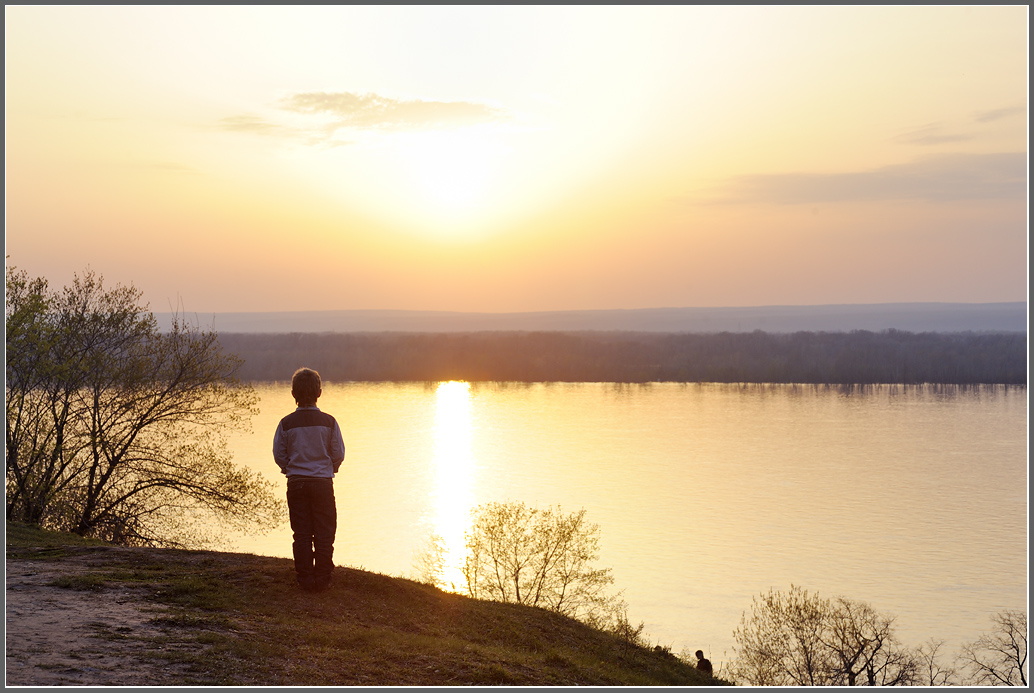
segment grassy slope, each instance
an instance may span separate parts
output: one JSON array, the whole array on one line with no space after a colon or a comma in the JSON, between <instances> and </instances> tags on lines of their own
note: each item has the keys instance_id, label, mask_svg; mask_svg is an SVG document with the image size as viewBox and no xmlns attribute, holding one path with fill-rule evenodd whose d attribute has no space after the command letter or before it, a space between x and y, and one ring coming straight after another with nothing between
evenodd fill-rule
<instances>
[{"instance_id":1,"label":"grassy slope","mask_svg":"<svg viewBox=\"0 0 1034 693\"><path fill-rule=\"evenodd\" d=\"M20 525L7 524L7 560L73 561L88 568L55 582L54 586L100 592L117 587L138 589L159 608L154 619L165 635L155 641L147 656L153 660L157 685L716 685L723 682L705 676L669 653L638 646L543 609L469 599L412 581L354 569L338 568L331 589L319 594L303 593L294 586L292 560L231 553L118 548Z\"/></svg>"}]
</instances>

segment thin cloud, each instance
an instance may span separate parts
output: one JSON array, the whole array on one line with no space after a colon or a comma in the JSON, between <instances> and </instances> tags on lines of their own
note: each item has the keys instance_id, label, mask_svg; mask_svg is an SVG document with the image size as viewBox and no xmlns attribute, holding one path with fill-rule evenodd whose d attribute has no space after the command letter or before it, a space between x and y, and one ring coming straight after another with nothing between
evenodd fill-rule
<instances>
[{"instance_id":1,"label":"thin cloud","mask_svg":"<svg viewBox=\"0 0 1034 693\"><path fill-rule=\"evenodd\" d=\"M1022 106L1015 106L990 110L977 112L974 116L975 122L985 123L1022 114L1027 110Z\"/></svg>"},{"instance_id":2,"label":"thin cloud","mask_svg":"<svg viewBox=\"0 0 1034 693\"><path fill-rule=\"evenodd\" d=\"M249 115L240 115L221 119L219 122L221 128L230 131L264 135L283 134L283 127L267 121L257 116Z\"/></svg>"},{"instance_id":3,"label":"thin cloud","mask_svg":"<svg viewBox=\"0 0 1034 693\"><path fill-rule=\"evenodd\" d=\"M142 162L144 163L129 164L128 167L134 169L178 174L195 175L201 174L196 168L186 165L173 162Z\"/></svg>"},{"instance_id":4,"label":"thin cloud","mask_svg":"<svg viewBox=\"0 0 1034 693\"><path fill-rule=\"evenodd\" d=\"M90 122L116 122L129 120L129 118L122 116L104 116L92 114L82 110L71 111L71 112L56 113L40 116L45 120L74 120Z\"/></svg>"},{"instance_id":5,"label":"thin cloud","mask_svg":"<svg viewBox=\"0 0 1034 693\"><path fill-rule=\"evenodd\" d=\"M217 125L221 129L239 133L298 140L307 145L325 148L333 148L352 144L352 142L333 138L339 128L336 124L324 125L308 128L295 128L283 126L253 115L240 115L221 119Z\"/></svg>"},{"instance_id":6,"label":"thin cloud","mask_svg":"<svg viewBox=\"0 0 1034 693\"><path fill-rule=\"evenodd\" d=\"M936 201L987 199L1016 199L1026 197L1027 184L1025 151L987 154L947 154L927 157L911 163L887 166L867 171L827 174L787 174L738 176L732 180L725 196L715 201L721 203L797 204L912 199Z\"/></svg>"},{"instance_id":7,"label":"thin cloud","mask_svg":"<svg viewBox=\"0 0 1034 693\"><path fill-rule=\"evenodd\" d=\"M464 126L496 121L503 115L501 111L479 103L463 101L454 102L394 99L373 94L309 92L291 95L281 101L282 107L292 112L304 114L329 114L339 119L334 126L362 129L397 129Z\"/></svg>"},{"instance_id":8,"label":"thin cloud","mask_svg":"<svg viewBox=\"0 0 1034 693\"><path fill-rule=\"evenodd\" d=\"M920 145L925 146L966 141L974 139L972 135L952 133L944 133L941 125L935 124L916 129L895 137L896 141L908 144Z\"/></svg>"}]
</instances>

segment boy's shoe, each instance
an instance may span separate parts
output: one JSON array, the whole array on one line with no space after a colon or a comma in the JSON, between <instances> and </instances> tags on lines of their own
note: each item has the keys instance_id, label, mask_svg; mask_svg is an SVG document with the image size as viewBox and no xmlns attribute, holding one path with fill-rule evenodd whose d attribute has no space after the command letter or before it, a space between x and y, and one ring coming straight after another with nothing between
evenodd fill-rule
<instances>
[{"instance_id":1,"label":"boy's shoe","mask_svg":"<svg viewBox=\"0 0 1034 693\"><path fill-rule=\"evenodd\" d=\"M314 591L316 588L316 583L315 579L311 576L304 576L299 574L296 579L299 585L303 590L308 591Z\"/></svg>"},{"instance_id":2,"label":"boy's shoe","mask_svg":"<svg viewBox=\"0 0 1034 693\"><path fill-rule=\"evenodd\" d=\"M330 584L331 580L329 576L324 577L320 577L315 579L314 584L314 588L316 592L322 591L328 588Z\"/></svg>"}]
</instances>

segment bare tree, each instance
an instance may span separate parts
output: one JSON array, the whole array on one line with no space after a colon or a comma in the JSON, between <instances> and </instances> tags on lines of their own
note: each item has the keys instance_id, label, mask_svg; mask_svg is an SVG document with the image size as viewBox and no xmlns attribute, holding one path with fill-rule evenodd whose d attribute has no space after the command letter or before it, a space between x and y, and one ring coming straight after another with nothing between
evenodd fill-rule
<instances>
[{"instance_id":1,"label":"bare tree","mask_svg":"<svg viewBox=\"0 0 1034 693\"><path fill-rule=\"evenodd\" d=\"M872 686L910 685L916 682L919 671L919 663L914 654L898 644L893 631L893 618L879 613L866 603L837 596L830 604L830 610L826 615L829 625L829 633L824 643L831 652L836 663L832 673L832 684L856 685L862 683Z\"/></svg>"},{"instance_id":2,"label":"bare tree","mask_svg":"<svg viewBox=\"0 0 1034 693\"><path fill-rule=\"evenodd\" d=\"M53 332L50 316L52 298L45 279L29 277L26 272L7 266L5 295L6 341L5 405L6 411L5 441L6 449L6 516L9 521L15 512L37 524L60 475L54 468L61 461L52 455L55 448L54 437L60 435L64 417L52 416L57 405L53 400L55 393L48 386L55 378L48 356L52 348Z\"/></svg>"},{"instance_id":3,"label":"bare tree","mask_svg":"<svg viewBox=\"0 0 1034 693\"><path fill-rule=\"evenodd\" d=\"M240 360L222 351L215 334L176 319L170 332L159 332L152 314L140 305L140 292L132 287L104 288L101 277L88 271L58 293L49 292L44 284L8 267L7 452L7 518L130 544L175 545L201 542L213 518L234 525L274 526L282 516L282 502L271 494L271 485L258 475L234 466L221 436L225 431L246 426L257 400L252 389L235 379Z\"/></svg>"},{"instance_id":4,"label":"bare tree","mask_svg":"<svg viewBox=\"0 0 1034 693\"><path fill-rule=\"evenodd\" d=\"M427 538L424 544L415 552L413 557L414 579L425 584L436 586L444 586L442 576L445 572L447 548L443 539L438 533L432 533ZM455 586L451 584L452 588L455 592Z\"/></svg>"},{"instance_id":5,"label":"bare tree","mask_svg":"<svg viewBox=\"0 0 1034 693\"><path fill-rule=\"evenodd\" d=\"M919 669L918 685L933 686L944 686L957 685L959 682L957 677L958 673L954 667L943 665L940 660L940 651L944 644L942 640L931 639L915 650L915 656Z\"/></svg>"},{"instance_id":6,"label":"bare tree","mask_svg":"<svg viewBox=\"0 0 1034 693\"><path fill-rule=\"evenodd\" d=\"M914 653L898 643L893 632L893 619L876 611L868 604L840 597L829 600L792 585L788 593L772 590L766 595L754 598L750 615L744 613L740 627L733 633L737 644L731 675L740 682L755 685L831 686L836 685L908 685L916 683L919 677L919 661Z\"/></svg>"},{"instance_id":7,"label":"bare tree","mask_svg":"<svg viewBox=\"0 0 1034 693\"><path fill-rule=\"evenodd\" d=\"M600 569L592 566L599 554L599 526L585 522L585 509L565 515L559 507L544 509L530 508L521 502L484 504L474 509L471 529L467 533L467 554L463 568L468 591L474 597L539 606L585 620L599 619L612 614L619 605L616 597L606 594L606 588L614 582L610 569Z\"/></svg>"},{"instance_id":8,"label":"bare tree","mask_svg":"<svg viewBox=\"0 0 1034 693\"><path fill-rule=\"evenodd\" d=\"M1018 610L1008 610L992 615L993 630L980 636L976 641L962 645L958 663L968 672L972 683L978 685L994 685L1027 686L1027 654L1028 634L1026 613Z\"/></svg>"}]
</instances>

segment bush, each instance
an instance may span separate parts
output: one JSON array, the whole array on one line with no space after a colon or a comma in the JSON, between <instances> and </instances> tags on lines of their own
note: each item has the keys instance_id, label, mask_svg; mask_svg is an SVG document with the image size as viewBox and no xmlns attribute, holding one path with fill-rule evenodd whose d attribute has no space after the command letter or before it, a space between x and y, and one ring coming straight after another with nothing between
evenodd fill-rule
<instances>
[{"instance_id":1,"label":"bush","mask_svg":"<svg viewBox=\"0 0 1034 693\"><path fill-rule=\"evenodd\" d=\"M593 563L599 556L599 526L585 522L585 509L565 515L559 506L543 510L528 507L522 502L481 504L472 513L472 525L466 536L467 554L463 568L468 592L472 597L544 607L587 622L598 627L609 627L623 611L623 603L605 591L614 581L610 569L595 568Z\"/></svg>"}]
</instances>

